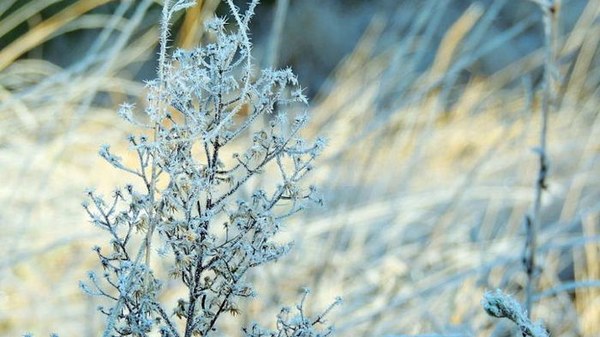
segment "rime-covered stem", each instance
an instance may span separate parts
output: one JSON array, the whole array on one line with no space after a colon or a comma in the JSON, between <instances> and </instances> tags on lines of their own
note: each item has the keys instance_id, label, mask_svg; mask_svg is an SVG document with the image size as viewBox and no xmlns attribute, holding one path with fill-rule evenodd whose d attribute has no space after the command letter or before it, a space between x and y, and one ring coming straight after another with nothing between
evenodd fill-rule
<instances>
[{"instance_id":1,"label":"rime-covered stem","mask_svg":"<svg viewBox=\"0 0 600 337\"><path fill-rule=\"evenodd\" d=\"M199 254L197 258L193 280L192 284L189 290L189 305L184 337L190 337L195 330L194 321L196 307L199 299L203 270L203 254ZM209 171L208 184L209 186L213 186L215 180L215 176L218 168L216 166L219 160L219 150L220 146L218 137L212 142L213 150L211 155L209 149L209 145L205 143L206 156L211 159L207 161L208 173ZM212 198L212 194L209 190L205 206L205 212L210 213L214 206ZM208 228L210 225L210 221L206 220L203 224L204 230L200 235L200 241L204 241L205 232L208 232ZM221 94L219 94L219 101L216 105L216 123L218 123L220 114L221 106L220 98ZM216 319L221 312L218 312L214 319ZM198 206L198 213L201 214L201 210Z\"/></svg>"},{"instance_id":2,"label":"rime-covered stem","mask_svg":"<svg viewBox=\"0 0 600 337\"><path fill-rule=\"evenodd\" d=\"M243 101L248 95L250 91L250 81L252 66L252 56L251 51L252 45L247 32L249 21L254 13L254 9L259 1L253 1L249 2L249 7L242 19L239 12L232 0L227 0L227 3L231 10L231 12L238 26L240 38L242 39L242 44L246 51L246 57L243 78L244 76L244 83L239 96L242 100L218 123L215 123L215 127L211 132L208 138L214 138L219 132L227 121L230 119L242 109Z\"/></svg>"},{"instance_id":3,"label":"rime-covered stem","mask_svg":"<svg viewBox=\"0 0 600 337\"><path fill-rule=\"evenodd\" d=\"M525 261L526 269L528 278L526 286L526 311L529 318L531 314L533 298L537 281L536 268L537 232L541 224L541 202L543 190L546 188L546 180L548 171L547 150L547 140L548 118L553 98L553 76L555 61L555 45L556 24L558 16L558 7L553 0L549 0L544 2L536 1L543 12L544 36L544 47L545 51L543 81L543 88L541 104L541 124L538 156L539 154L539 169L535 184L535 192L532 219L526 221L527 241L527 249Z\"/></svg>"},{"instance_id":4,"label":"rime-covered stem","mask_svg":"<svg viewBox=\"0 0 600 337\"><path fill-rule=\"evenodd\" d=\"M165 70L167 55L169 28L170 20L172 15L171 4L170 0L164 0L162 11L161 25L159 47L158 78L159 88L158 92L159 98L156 102L158 112L163 108L164 101L163 97L165 89ZM146 265L150 265L152 237L158 221L154 215L154 208L150 206L149 213L150 224L146 234L145 243L146 248L145 261ZM151 200L151 205L154 205L157 174L156 151L152 156L150 184L146 186ZM153 129L153 138L154 142L158 141L158 132L160 125L156 122Z\"/></svg>"}]
</instances>

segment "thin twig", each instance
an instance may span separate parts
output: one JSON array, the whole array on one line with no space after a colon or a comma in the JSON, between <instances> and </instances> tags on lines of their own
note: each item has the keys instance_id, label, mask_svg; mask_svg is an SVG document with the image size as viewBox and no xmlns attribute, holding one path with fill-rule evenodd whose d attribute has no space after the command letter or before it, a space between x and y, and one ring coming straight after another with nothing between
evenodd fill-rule
<instances>
[{"instance_id":1,"label":"thin twig","mask_svg":"<svg viewBox=\"0 0 600 337\"><path fill-rule=\"evenodd\" d=\"M541 204L542 194L546 187L546 180L548 172L547 147L548 117L552 104L553 96L553 76L555 61L555 45L556 23L558 15L557 10L558 7L553 0L537 1L530 0L539 5L543 13L545 53L543 79L543 88L541 106L541 124L539 146L536 151L539 156L539 169L535 184L534 204L531 216L526 217L526 224L527 238L524 262L528 278L526 286L526 310L529 318L531 315L532 305L534 297L534 291L537 281L536 261L537 237L537 231L540 227L541 223Z\"/></svg>"}]
</instances>

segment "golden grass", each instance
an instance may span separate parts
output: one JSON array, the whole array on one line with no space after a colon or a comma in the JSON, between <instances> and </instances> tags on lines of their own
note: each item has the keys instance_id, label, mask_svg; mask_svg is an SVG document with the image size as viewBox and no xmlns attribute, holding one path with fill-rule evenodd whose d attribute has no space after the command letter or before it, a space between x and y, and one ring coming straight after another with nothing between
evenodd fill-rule
<instances>
[{"instance_id":1,"label":"golden grass","mask_svg":"<svg viewBox=\"0 0 600 337\"><path fill-rule=\"evenodd\" d=\"M510 35L488 36L478 44L471 40L488 13L471 6L446 34L431 66L423 72L415 67L425 43L417 32L393 44L379 45L390 39L385 16L375 17L355 51L338 68L329 87L313 104L313 133L323 133L331 140L314 177L325 190L328 206L289 222L281 239L293 238L297 243L290 255L254 276L260 297L243 308L242 319L272 323L280 305L295 303L300 286L314 288L308 304L317 311L340 294L346 301L332 316L340 336L375 336L434 333L444 335L487 336L508 327L488 319L478 303L484 290L502 286L521 300L526 279L521 260L524 243L523 217L531 207L538 160L532 150L537 142L539 95L531 81L519 79L542 66L543 54L539 50L490 75L472 73L466 82L456 79L475 64L474 53L499 43L510 44ZM0 335L19 335L29 331L43 336L54 330L62 335L94 335L103 322L94 309L99 301L81 295L76 283L97 264L89 247L104 242L79 206L85 186L96 186L105 193L126 180L96 156L98 145L109 142L119 155L126 153L125 133L132 131L113 111L125 97L143 98L142 86L126 77L137 61L151 57L156 30L138 31L137 39L119 52L109 71L100 74L91 68L44 86L43 81L69 72L41 60L14 60L60 30L66 23L108 1L77 2L32 29L21 41L0 51L0 170L4 182L0 188L0 222L3 234L0 240ZM598 287L582 287L570 292L552 290L571 281L582 282L600 280L600 130L597 59L599 1L590 1L575 27L561 39L559 73L569 80L563 83L561 107L550 116L549 145L551 171L548 190L542 200L542 226L539 239L539 254L542 267L538 292L547 295L534 303L533 318L544 320L554 336L597 336L600 332L600 292ZM204 0L202 10L191 11L182 25L196 29L212 10ZM75 125L72 120L89 93L106 93L106 103L93 102ZM238 335L238 319L225 322L224 331ZM193 45L201 36L180 34L181 45ZM168 282L165 297L171 299L178 291ZM421 21L434 14L419 12ZM442 6L428 0L430 8Z\"/></svg>"},{"instance_id":2,"label":"golden grass","mask_svg":"<svg viewBox=\"0 0 600 337\"><path fill-rule=\"evenodd\" d=\"M60 12L38 24L25 34L0 51L0 71L8 66L20 56L28 51L44 42L60 29L72 21L80 17L85 13L105 4L113 0L88 0L86 1L79 1L70 6L65 8ZM33 1L24 6L36 6L40 2Z\"/></svg>"}]
</instances>

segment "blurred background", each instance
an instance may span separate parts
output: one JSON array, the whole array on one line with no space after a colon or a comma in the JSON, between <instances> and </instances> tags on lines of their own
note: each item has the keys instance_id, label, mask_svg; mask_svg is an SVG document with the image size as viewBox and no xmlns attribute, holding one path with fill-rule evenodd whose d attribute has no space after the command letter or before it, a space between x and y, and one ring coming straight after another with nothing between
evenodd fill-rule
<instances>
[{"instance_id":1,"label":"blurred background","mask_svg":"<svg viewBox=\"0 0 600 337\"><path fill-rule=\"evenodd\" d=\"M501 288L523 302L527 278L522 261L525 239L524 218L532 208L538 165L535 149L539 140L544 35L541 10L532 2L504 0L291 0L278 17L276 9L288 1L273 0L259 6L252 28L256 63L262 66L292 67L311 98L311 135L324 135L330 142L311 179L320 187L327 203L288 222L281 239L293 238L296 246L288 256L252 275L260 296L242 305L242 316L222 321L223 332L240 336L240 326L255 320L271 326L280 307L298 302L301 287L313 289L306 305L317 313L340 295L345 303L330 314L339 336L516 336L512 324L486 316L479 303L485 290ZM134 130L117 116L116 109L125 100L143 105L145 81L155 77L160 1L151 0L0 0L0 301L0 336L20 336L28 331L42 337L54 332L64 336L98 336L103 321L96 309L100 300L84 296L77 285L89 269L99 269L91 247L107 240L102 232L90 225L81 204L86 186L107 192L129 180L97 157L98 146L107 143L128 160L125 136ZM549 116L548 143L550 170L547 190L543 193L538 255L540 275L532 316L544 321L552 336L600 336L600 51L600 0L562 0L559 10L555 103ZM203 22L214 14L227 15L227 5L217 0L198 0L198 5L177 17L173 25L172 45L188 49L201 43Z\"/></svg>"}]
</instances>

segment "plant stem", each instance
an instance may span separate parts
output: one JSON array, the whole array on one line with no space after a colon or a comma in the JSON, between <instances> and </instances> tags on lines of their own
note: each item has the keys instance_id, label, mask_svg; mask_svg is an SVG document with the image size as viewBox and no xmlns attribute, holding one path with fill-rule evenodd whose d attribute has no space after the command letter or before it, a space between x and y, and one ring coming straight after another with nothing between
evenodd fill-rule
<instances>
[{"instance_id":1,"label":"plant stem","mask_svg":"<svg viewBox=\"0 0 600 337\"><path fill-rule=\"evenodd\" d=\"M555 64L555 41L558 12L559 7L554 0L546 1L532 1L539 5L543 12L545 53L543 77L543 89L541 103L541 125L538 151L539 159L539 167L538 174L535 185L535 190L533 210L532 216L526 219L527 242L526 251L526 256L524 261L528 278L526 286L526 305L527 317L531 316L533 297L534 299L534 291L537 281L536 261L537 239L537 231L541 225L541 204L542 194L546 187L546 180L548 172L547 147L548 117L554 96L553 75Z\"/></svg>"}]
</instances>

